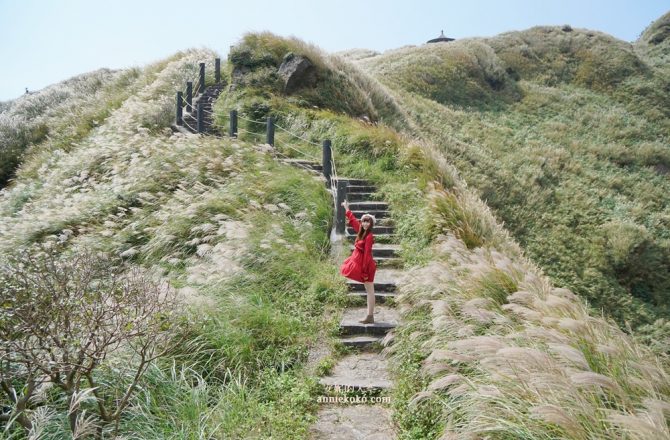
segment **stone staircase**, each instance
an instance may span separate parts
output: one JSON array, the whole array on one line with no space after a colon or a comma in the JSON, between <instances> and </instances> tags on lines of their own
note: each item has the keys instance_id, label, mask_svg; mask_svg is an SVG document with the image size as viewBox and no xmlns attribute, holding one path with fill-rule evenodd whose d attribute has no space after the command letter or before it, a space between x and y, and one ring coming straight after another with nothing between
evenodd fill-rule
<instances>
[{"instance_id":1,"label":"stone staircase","mask_svg":"<svg viewBox=\"0 0 670 440\"><path fill-rule=\"evenodd\" d=\"M401 261L397 254L399 246L395 244L394 228L386 202L378 200L375 187L366 181L358 179L348 179L347 199L351 210L359 220L364 213L375 215L376 223L373 229L375 240L373 247L373 258L377 264L377 269L374 282L375 300L375 324L361 324L356 321L366 315L366 299L367 295L363 284L352 280L347 280L349 291L349 297L361 305L361 309L351 309L347 310L340 324L340 331L343 336L340 340L343 345L364 348L377 342L381 343L384 336L397 325L398 316L395 310L387 305L396 295L395 275L397 271L390 268L401 266ZM347 225L346 232L348 255L352 253L354 249L353 243L356 236L353 228Z\"/></svg>"},{"instance_id":2,"label":"stone staircase","mask_svg":"<svg viewBox=\"0 0 670 440\"><path fill-rule=\"evenodd\" d=\"M369 325L357 322L367 314L366 294L363 284L347 279L351 306L344 309L339 328L340 337L338 341L351 352L339 360L329 375L320 379L321 385L338 393L344 391L347 395L372 396L387 392L392 386L387 370L382 348L392 342L392 330L398 325L399 315L394 307L395 281L401 262L397 255L400 246L395 244L394 226L386 202L379 199L374 185L363 179L348 179L348 199L351 210L359 220L365 212L375 216L373 256L377 264L375 279L375 322ZM390 409L387 404L367 403L360 405L335 405L323 404L319 412L319 421L312 427L311 434L313 439L394 439L395 435L391 424ZM213 103L224 88L224 84L216 84L206 88L204 93L194 100L191 112L184 112L185 129L192 132L197 131L197 102L203 102L205 134L218 134L213 125L212 116ZM315 179L324 181L321 164L301 159L281 158L281 162L310 171ZM355 236L353 229L347 225L345 236L346 257L353 253Z\"/></svg>"},{"instance_id":3,"label":"stone staircase","mask_svg":"<svg viewBox=\"0 0 670 440\"><path fill-rule=\"evenodd\" d=\"M399 246L395 244L394 227L387 204L378 197L375 186L362 179L348 179L348 198L351 211L360 219L362 214L369 213L375 216L373 257L377 263L375 278L375 323L363 324L357 321L367 314L366 293L363 284L352 280L347 280L350 307L345 308L339 326L339 343L346 347L347 354L340 358L328 375L320 378L319 382L324 388L324 396L347 396L351 399L370 398L366 403L321 403L317 416L318 420L310 429L310 439L395 439L396 435L391 420L391 411L389 403L378 403L371 399L387 396L393 385L387 370L387 363L382 348L392 343L392 330L399 324L399 314L395 308L393 299L396 295L396 278L400 271L401 261L397 254ZM283 161L320 174L322 165L306 161L292 159ZM345 253L348 257L353 252L355 236L353 228L347 227L345 237Z\"/></svg>"},{"instance_id":4,"label":"stone staircase","mask_svg":"<svg viewBox=\"0 0 670 440\"><path fill-rule=\"evenodd\" d=\"M197 107L199 102L203 103L204 116L203 121L204 130L206 134L219 134L213 125L212 115L213 111L213 104L225 86L224 82L206 87L205 92L194 98L191 112L186 111L186 108L184 108L183 118L184 122L184 128L193 133L197 133Z\"/></svg>"},{"instance_id":5,"label":"stone staircase","mask_svg":"<svg viewBox=\"0 0 670 440\"><path fill-rule=\"evenodd\" d=\"M367 315L366 294L363 284L351 280L347 281L350 307L345 308L339 326L339 341L347 352L332 369L329 375L320 378L319 382L324 388L324 397L330 396L347 397L357 401L337 404L321 403L317 416L318 420L310 429L310 439L318 440L327 439L391 440L397 437L391 418L390 403L375 401L371 398L387 397L393 385L388 373L383 348L393 342L393 330L399 323L399 314L395 308L396 282L402 263L397 254L399 247L396 243L395 230L387 204L377 195L375 186L363 179L348 179L348 199L351 210L358 219L366 212L375 216L373 256L377 264L375 279L375 323L363 324L357 321ZM224 88L224 83L208 86L202 94L194 98L191 112L183 111L184 128L174 126L175 129L197 133L197 104L202 101L204 113L203 123L205 134L220 134L213 124L212 115L213 103ZM281 162L310 171L315 179L324 181L321 164L305 160L282 158ZM353 228L346 226L344 252L348 257L353 252L355 235ZM371 400L359 404L358 398Z\"/></svg>"}]
</instances>

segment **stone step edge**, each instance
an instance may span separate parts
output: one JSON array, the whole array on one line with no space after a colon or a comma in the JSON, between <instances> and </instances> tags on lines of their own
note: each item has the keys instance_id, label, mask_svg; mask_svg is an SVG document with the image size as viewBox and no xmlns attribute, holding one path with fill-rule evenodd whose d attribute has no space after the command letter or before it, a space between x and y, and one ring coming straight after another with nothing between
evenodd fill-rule
<instances>
[{"instance_id":1,"label":"stone step edge","mask_svg":"<svg viewBox=\"0 0 670 440\"><path fill-rule=\"evenodd\" d=\"M374 281L374 287L375 291L380 292L391 292L395 291L396 287L396 282L388 282ZM355 281L351 281L347 280L346 283L349 291L357 291L366 292L363 284Z\"/></svg>"},{"instance_id":2,"label":"stone step edge","mask_svg":"<svg viewBox=\"0 0 670 440\"><path fill-rule=\"evenodd\" d=\"M346 346L363 348L377 343L381 344L385 336L379 335L374 336L370 335L348 335L343 337L338 338L336 341Z\"/></svg>"},{"instance_id":3,"label":"stone step edge","mask_svg":"<svg viewBox=\"0 0 670 440\"><path fill-rule=\"evenodd\" d=\"M394 293L379 292L375 292L375 304L388 304L387 299L391 298L395 299L398 295ZM358 300L358 299L362 300L366 300L367 296L365 292L350 292L346 294L350 298Z\"/></svg>"},{"instance_id":4,"label":"stone step edge","mask_svg":"<svg viewBox=\"0 0 670 440\"><path fill-rule=\"evenodd\" d=\"M339 330L341 335L365 334L368 335L372 334L375 335L384 335L392 329L396 328L395 324L380 322L376 322L372 324L366 324L350 322L351 323L340 323Z\"/></svg>"}]
</instances>

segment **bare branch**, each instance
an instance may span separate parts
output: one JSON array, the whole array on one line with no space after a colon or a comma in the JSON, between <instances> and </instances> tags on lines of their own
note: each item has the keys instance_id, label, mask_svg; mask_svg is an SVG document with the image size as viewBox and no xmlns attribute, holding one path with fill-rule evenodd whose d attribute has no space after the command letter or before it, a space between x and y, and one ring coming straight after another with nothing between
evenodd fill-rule
<instances>
[{"instance_id":1,"label":"bare branch","mask_svg":"<svg viewBox=\"0 0 670 440\"><path fill-rule=\"evenodd\" d=\"M0 386L9 397L16 394L11 386L13 379L26 384L25 394L14 398L15 418L25 427L27 405L38 383L37 374L48 377L51 383L67 394L72 406L69 418L72 431L94 423L90 418L79 422L79 392L87 381L97 404L97 416L104 424L117 422L150 364L167 353L169 347L166 343L174 332L174 326L170 321L177 310L176 292L166 283L157 282L139 268L130 267L119 259L85 251L72 255L64 255L58 245L48 249L29 249L0 264L0 301L4 305L0 312L0 360L2 367ZM95 379L98 367L121 348L127 348L136 354L124 366L133 378L114 399L106 400L104 396L117 394L113 387L110 393L105 393Z\"/></svg>"}]
</instances>

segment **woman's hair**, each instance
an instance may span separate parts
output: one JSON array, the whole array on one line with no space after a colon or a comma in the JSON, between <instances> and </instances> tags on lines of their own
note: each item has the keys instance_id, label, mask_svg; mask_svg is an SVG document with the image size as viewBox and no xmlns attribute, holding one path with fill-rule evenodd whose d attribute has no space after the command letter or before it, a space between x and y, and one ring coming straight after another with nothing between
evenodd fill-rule
<instances>
[{"instance_id":1,"label":"woman's hair","mask_svg":"<svg viewBox=\"0 0 670 440\"><path fill-rule=\"evenodd\" d=\"M361 240L367 236L367 234L372 232L372 228L374 227L374 219L371 215L367 214L364 214L361 218L360 222L361 224L358 232L356 238L356 240ZM371 223L370 227L366 230L362 227L362 222L365 217L370 218L371 222Z\"/></svg>"}]
</instances>

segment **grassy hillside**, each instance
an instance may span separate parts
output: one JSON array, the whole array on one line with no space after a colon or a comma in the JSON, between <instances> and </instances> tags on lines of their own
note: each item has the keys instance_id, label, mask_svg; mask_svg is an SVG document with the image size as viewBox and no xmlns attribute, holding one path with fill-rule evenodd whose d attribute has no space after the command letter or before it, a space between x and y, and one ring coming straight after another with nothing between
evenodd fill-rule
<instances>
[{"instance_id":1,"label":"grassy hillside","mask_svg":"<svg viewBox=\"0 0 670 440\"><path fill-rule=\"evenodd\" d=\"M58 84L4 103L0 107L0 153L3 159L0 169L0 186L4 186L14 173L23 156L28 154L31 146L49 142L53 143L56 148L68 148L70 144L84 137L90 129L98 124L127 97L138 74L138 70L119 71L115 72L105 69L78 76Z\"/></svg>"},{"instance_id":2,"label":"grassy hillside","mask_svg":"<svg viewBox=\"0 0 670 440\"><path fill-rule=\"evenodd\" d=\"M525 118L509 112L510 108L535 105L528 91L553 92L542 101L547 106L560 99L563 91L518 80L501 65L462 55L472 48L489 57L495 54L478 43L466 43L448 53L471 61L463 70L453 69L457 77L478 65L485 66L460 95L443 94L444 102L437 102L440 88L425 87L425 96L418 96L412 82L406 91L382 73L377 76L387 87L376 85L370 94L387 94L386 102L397 102L406 112L385 113L376 125L354 121L336 112L343 110L337 96L321 95L317 111L305 99L321 91L316 84L286 96L272 76L227 95L217 103L222 126L230 109L245 108L245 116L260 120L271 114L285 127L314 142L325 137L333 139L340 174L374 179L391 205L403 245L403 258L412 267L399 287L406 325L400 329L389 353L393 358L398 386L394 393L395 419L402 431L401 438L542 438L662 438L667 435L668 379L664 354L659 357L600 314L590 311L585 301L567 289L555 287L543 271L523 255L522 249L498 222L489 207L479 199L475 183L487 180L487 172L509 173L473 138L482 139L486 134L536 136ZM411 56L434 49L408 48L389 54L403 64L390 69L385 57L355 51L353 58L372 71L378 66L391 76L431 63L417 63ZM285 47L275 55L275 70L288 51L315 57L314 49L302 50L302 43L265 34L255 53L267 53L267 47ZM528 154L547 154L549 147L533 153L537 140L524 149L516 167L529 175L514 182L523 183L541 163L524 164ZM496 188L496 193L536 198L535 187L508 187ZM666 195L656 181L643 188L647 200L656 203ZM577 190L599 191L592 178L588 183L578 180L570 193L571 200L580 200ZM564 87L587 95L582 100L614 99L570 84ZM582 231L569 222L561 223L565 241ZM361 83L365 73L348 68L349 84ZM640 313L646 306L642 301L628 305L627 313ZM665 339L654 339L657 354L668 348ZM502 85L494 87L486 77L499 72ZM248 35L238 47L259 42L259 35ZM301 150L316 155L317 147L304 143ZM254 137L254 123L247 123L245 136ZM510 205L511 212L527 212L520 203ZM542 252L552 255L558 251L551 242ZM562 264L575 264L569 255L560 255ZM458 139L459 130L467 130L467 142ZM284 137L277 140L280 150L289 138ZM457 100L467 100L467 107L455 106ZM333 68L321 59L319 69ZM496 118L515 126L503 128ZM442 70L426 68L436 75ZM470 102L480 96L484 102ZM248 78L258 78L252 70ZM398 52L410 57L404 61ZM624 239L619 232L611 236Z\"/></svg>"},{"instance_id":3,"label":"grassy hillside","mask_svg":"<svg viewBox=\"0 0 670 440\"><path fill-rule=\"evenodd\" d=\"M642 34L636 43L636 49L641 55L645 57L645 61L657 67L667 69L670 56L670 11L647 27Z\"/></svg>"},{"instance_id":4,"label":"grassy hillside","mask_svg":"<svg viewBox=\"0 0 670 440\"><path fill-rule=\"evenodd\" d=\"M104 120L61 147L47 140L35 141L14 172L15 177L0 193L0 257L37 244L60 243L72 254L89 248L113 254L172 283L188 306L178 315L181 342L148 370L120 422L119 433L128 438L305 438L317 406L317 375L326 372L345 351L333 344L339 308L347 303L344 282L329 258L333 203L323 184L301 170L283 165L262 145L263 129L255 122L271 114L287 132L276 130L276 154L319 159L321 140L332 139L338 175L374 180L391 209L409 275L398 285L404 320L390 351L397 386L392 399L401 438L662 438L668 434L669 387L666 357L627 335L612 321L589 310L583 298L567 289L551 265L544 267L530 240L514 237L520 226L497 220L505 197L536 198L534 185L510 191L512 153L495 157L483 134L498 135L496 145L516 133L532 157L545 132L533 130L559 121L529 122L517 109L560 102L564 91L575 91L568 98L594 106L618 103L620 112L631 118L617 93L592 91L581 84L554 86L515 78L502 61L489 62L496 51L485 42L467 43L447 54L466 61L442 79L435 68L431 81L458 84L457 76L468 82L462 93L451 97L432 84L423 91L420 81L403 90L401 68L395 80L371 76L339 56L330 56L298 40L248 33L233 49L223 70L229 85L214 106L216 123L225 128L231 108L240 112L240 137L228 140L172 132L174 92L195 75L198 62L214 63L211 51L188 51L133 73L133 79ZM68 406L60 390L45 388L27 411L47 438L64 438L68 430ZM286 95L276 68L291 54L307 56L315 66L314 81ZM94 377L110 400L131 381L123 353L114 353ZM480 197L484 171L500 173L493 211ZM594 171L581 162L569 165L589 176L570 185L601 191ZM309 366L308 349L318 342L334 350L313 369ZM96 402L84 393L80 403L91 421L80 429L97 430ZM369 71L387 55L359 54L361 65ZM532 161L519 185L531 180L543 166ZM579 222L559 223L562 233L577 236ZM1 434L7 438L26 438L15 423ZM630 311L658 310L631 300ZM526 204L510 205L511 213L527 213ZM2 407L12 407L11 398L2 393ZM574 264L572 254L561 257L564 265ZM659 239L647 224L649 243ZM650 205L663 195L645 194ZM643 191L663 190L655 181ZM601 259L592 245L586 253ZM556 252L552 241L543 251ZM610 114L597 122L610 124ZM0 291L9 296L12 285ZM564 204L558 213L571 212Z\"/></svg>"},{"instance_id":5,"label":"grassy hillside","mask_svg":"<svg viewBox=\"0 0 670 440\"><path fill-rule=\"evenodd\" d=\"M58 243L74 254L85 248L122 256L129 264L146 270L171 283L188 306L182 317L187 323L184 342L148 370L121 421L120 431L128 438L159 439L263 437L302 438L308 425L314 381L300 371L308 350L321 329L331 325L326 310L338 301L344 287L336 276L336 269L327 263L332 204L322 184L299 170L277 163L270 154L247 143L172 134L173 93L196 74L198 62L207 61L211 73L215 54L208 51L188 51L134 72L135 81L123 90L117 109L111 109L108 116L63 149L48 141L34 146L17 170L15 179L0 192L0 256L39 244ZM45 438L67 438L67 403L58 390L45 388L29 412ZM96 375L96 381L106 385L109 396L124 389L131 379L122 358L116 353ZM6 430L4 420L1 438L25 438L16 423ZM95 402L88 399L81 404L90 416L96 414ZM101 423L94 415L81 429L96 429ZM49 129L53 131L70 120L62 114ZM91 102L80 108L84 114L97 109L98 103ZM7 395L2 393L2 408L13 406ZM11 286L3 286L2 294L11 295Z\"/></svg>"},{"instance_id":6,"label":"grassy hillside","mask_svg":"<svg viewBox=\"0 0 670 440\"><path fill-rule=\"evenodd\" d=\"M670 236L669 185L670 153L667 142L670 131L670 88L670 70L659 59L663 57L668 14L651 26L634 46L601 33L567 27L539 27L486 39L472 39L443 44L427 44L360 58L356 64L386 85L417 126L416 135L438 146L467 182L494 211L533 261L537 262L558 285L574 290L594 307L615 318L623 328L627 323L635 328L656 323L645 331L667 328L670 281Z\"/></svg>"}]
</instances>

